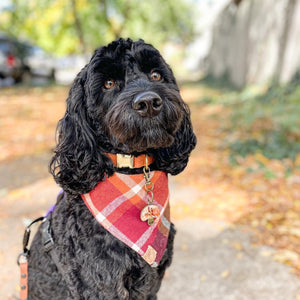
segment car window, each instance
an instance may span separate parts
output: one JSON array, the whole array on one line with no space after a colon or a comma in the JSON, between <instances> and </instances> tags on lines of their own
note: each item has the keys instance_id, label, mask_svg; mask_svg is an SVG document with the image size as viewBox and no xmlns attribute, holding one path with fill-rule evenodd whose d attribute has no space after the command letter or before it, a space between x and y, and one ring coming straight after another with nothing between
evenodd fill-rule
<instances>
[{"instance_id":1,"label":"car window","mask_svg":"<svg viewBox=\"0 0 300 300\"><path fill-rule=\"evenodd\" d=\"M18 52L18 55L22 57L26 57L26 56L30 55L30 51L31 47L28 45L24 43L18 43L20 42L16 43L16 48Z\"/></svg>"},{"instance_id":2,"label":"car window","mask_svg":"<svg viewBox=\"0 0 300 300\"><path fill-rule=\"evenodd\" d=\"M0 40L0 50L2 53L9 54L11 49L9 48L11 48L9 43L5 40Z\"/></svg>"},{"instance_id":3,"label":"car window","mask_svg":"<svg viewBox=\"0 0 300 300\"><path fill-rule=\"evenodd\" d=\"M45 56L45 52L40 48L35 46L33 47L31 47L31 55L38 57L43 57Z\"/></svg>"}]
</instances>

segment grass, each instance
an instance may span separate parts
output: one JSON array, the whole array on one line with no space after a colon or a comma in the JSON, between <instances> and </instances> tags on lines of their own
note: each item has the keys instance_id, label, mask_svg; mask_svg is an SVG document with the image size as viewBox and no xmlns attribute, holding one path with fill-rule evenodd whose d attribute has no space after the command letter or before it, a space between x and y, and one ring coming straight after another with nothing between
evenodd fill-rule
<instances>
[{"instance_id":1,"label":"grass","mask_svg":"<svg viewBox=\"0 0 300 300\"><path fill-rule=\"evenodd\" d=\"M229 122L224 126L224 130L229 133L229 141L224 141L225 147L230 149L232 162L237 163L236 157L240 156L244 157L258 153L260 153L269 159L274 159L278 160L291 159L294 165L300 152L300 79L296 77L293 81L285 85L272 85L268 87L263 87L249 86L242 90L227 89L221 84L209 85L219 89L220 93L216 93L208 96L206 95L199 99L198 104L220 104L230 109ZM203 82L207 84L207 79Z\"/></svg>"}]
</instances>

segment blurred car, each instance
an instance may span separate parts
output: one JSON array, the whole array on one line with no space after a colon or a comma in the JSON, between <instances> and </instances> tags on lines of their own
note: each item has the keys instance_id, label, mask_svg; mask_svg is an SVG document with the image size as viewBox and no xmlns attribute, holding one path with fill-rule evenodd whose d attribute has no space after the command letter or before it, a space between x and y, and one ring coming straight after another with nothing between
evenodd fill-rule
<instances>
[{"instance_id":1,"label":"blurred car","mask_svg":"<svg viewBox=\"0 0 300 300\"><path fill-rule=\"evenodd\" d=\"M7 77L3 74L7 74L8 70L6 69L8 68L7 65L7 59L3 52L0 51L0 78L3 77ZM1 73L2 71L3 75Z\"/></svg>"},{"instance_id":2,"label":"blurred car","mask_svg":"<svg viewBox=\"0 0 300 300\"><path fill-rule=\"evenodd\" d=\"M21 42L16 39L4 35L0 35L0 78L4 78L11 77L17 82L25 81L29 81L33 76L46 77L53 80L55 79L55 61L53 57L48 54L40 48L36 46L30 45L29 43Z\"/></svg>"},{"instance_id":3,"label":"blurred car","mask_svg":"<svg viewBox=\"0 0 300 300\"><path fill-rule=\"evenodd\" d=\"M85 65L89 62L92 55L87 54L85 55L70 55L58 58L57 57L56 64L56 68L55 79L57 83L64 85L70 85L73 81L76 76Z\"/></svg>"},{"instance_id":4,"label":"blurred car","mask_svg":"<svg viewBox=\"0 0 300 300\"><path fill-rule=\"evenodd\" d=\"M39 47L36 46L26 45L27 49L26 50L26 55L23 60L26 67L28 67L31 76L46 77L50 79L55 80L55 68L56 62L54 58Z\"/></svg>"},{"instance_id":5,"label":"blurred car","mask_svg":"<svg viewBox=\"0 0 300 300\"><path fill-rule=\"evenodd\" d=\"M4 36L0 36L0 78L13 77L16 81L20 81L20 80L22 76L22 67L21 62L16 53L17 52L16 45Z\"/></svg>"}]
</instances>

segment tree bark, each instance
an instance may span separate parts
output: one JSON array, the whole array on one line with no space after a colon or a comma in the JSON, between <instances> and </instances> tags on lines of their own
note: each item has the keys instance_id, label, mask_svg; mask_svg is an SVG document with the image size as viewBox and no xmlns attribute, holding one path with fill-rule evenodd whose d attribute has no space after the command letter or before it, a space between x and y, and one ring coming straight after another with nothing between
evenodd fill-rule
<instances>
[{"instance_id":1,"label":"tree bark","mask_svg":"<svg viewBox=\"0 0 300 300\"><path fill-rule=\"evenodd\" d=\"M74 24L79 40L81 49L81 53L85 55L87 54L87 49L84 37L84 35L81 22L79 18L76 4L76 0L71 0L71 3L74 20Z\"/></svg>"},{"instance_id":2,"label":"tree bark","mask_svg":"<svg viewBox=\"0 0 300 300\"><path fill-rule=\"evenodd\" d=\"M281 37L280 42L278 53L278 62L274 77L274 83L277 84L280 82L281 77L284 64L285 55L289 34L291 25L293 17L296 1L297 0L289 0L286 7L284 18L284 25Z\"/></svg>"},{"instance_id":3,"label":"tree bark","mask_svg":"<svg viewBox=\"0 0 300 300\"><path fill-rule=\"evenodd\" d=\"M108 8L107 1L105 0L99 0L99 2L101 6L103 11L103 15L105 22L107 25L109 29L113 34L114 35L114 39L116 39L120 38L121 31L120 27L119 29L115 28L115 27L112 21L111 20L108 15Z\"/></svg>"}]
</instances>

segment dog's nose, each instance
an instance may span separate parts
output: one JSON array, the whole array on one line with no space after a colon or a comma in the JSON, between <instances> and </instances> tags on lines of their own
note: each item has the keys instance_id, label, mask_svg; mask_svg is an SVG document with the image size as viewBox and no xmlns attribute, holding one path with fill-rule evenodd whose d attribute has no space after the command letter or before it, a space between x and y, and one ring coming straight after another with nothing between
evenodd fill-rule
<instances>
[{"instance_id":1,"label":"dog's nose","mask_svg":"<svg viewBox=\"0 0 300 300\"><path fill-rule=\"evenodd\" d=\"M138 114L144 117L153 117L158 115L161 110L162 106L162 100L159 95L153 92L145 92L136 96L133 103L133 109L137 111Z\"/></svg>"}]
</instances>

